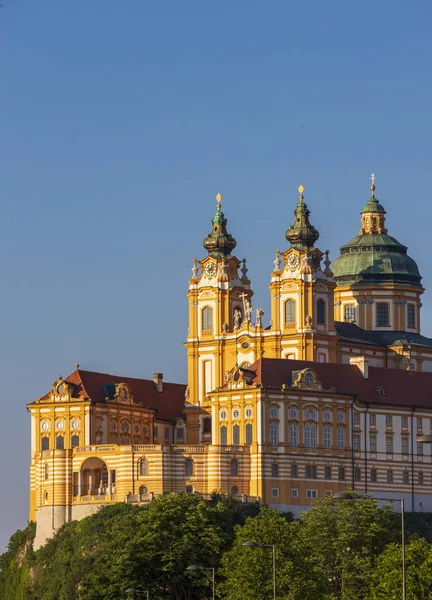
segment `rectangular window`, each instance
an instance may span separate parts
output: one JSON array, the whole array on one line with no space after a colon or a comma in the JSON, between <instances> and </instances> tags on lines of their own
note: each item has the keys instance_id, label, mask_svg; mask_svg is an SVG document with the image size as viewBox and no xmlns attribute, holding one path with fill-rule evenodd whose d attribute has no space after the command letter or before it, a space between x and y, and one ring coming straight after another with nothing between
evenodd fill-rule
<instances>
[{"instance_id":1,"label":"rectangular window","mask_svg":"<svg viewBox=\"0 0 432 600\"><path fill-rule=\"evenodd\" d=\"M220 443L222 446L226 446L227 444L227 427L223 425L223 426L220 427Z\"/></svg>"},{"instance_id":2,"label":"rectangular window","mask_svg":"<svg viewBox=\"0 0 432 600\"><path fill-rule=\"evenodd\" d=\"M279 495L279 488L272 488L272 497L278 497Z\"/></svg>"},{"instance_id":3,"label":"rectangular window","mask_svg":"<svg viewBox=\"0 0 432 600\"><path fill-rule=\"evenodd\" d=\"M389 325L389 304L386 302L381 302L377 303L376 315L377 319L377 326L380 327L388 327Z\"/></svg>"},{"instance_id":4,"label":"rectangular window","mask_svg":"<svg viewBox=\"0 0 432 600\"><path fill-rule=\"evenodd\" d=\"M180 427L176 429L177 437L177 443L184 443L184 427Z\"/></svg>"},{"instance_id":5,"label":"rectangular window","mask_svg":"<svg viewBox=\"0 0 432 600\"><path fill-rule=\"evenodd\" d=\"M297 477L298 475L298 470L297 465L293 465L295 464L291 465L291 477Z\"/></svg>"},{"instance_id":6,"label":"rectangular window","mask_svg":"<svg viewBox=\"0 0 432 600\"><path fill-rule=\"evenodd\" d=\"M325 479L331 479L331 467L329 466L325 466Z\"/></svg>"},{"instance_id":7,"label":"rectangular window","mask_svg":"<svg viewBox=\"0 0 432 600\"><path fill-rule=\"evenodd\" d=\"M423 454L423 444L419 442L417 444L417 455L422 456Z\"/></svg>"},{"instance_id":8,"label":"rectangular window","mask_svg":"<svg viewBox=\"0 0 432 600\"><path fill-rule=\"evenodd\" d=\"M318 497L318 493L317 490L306 490L306 498L309 499L315 499Z\"/></svg>"},{"instance_id":9,"label":"rectangular window","mask_svg":"<svg viewBox=\"0 0 432 600\"><path fill-rule=\"evenodd\" d=\"M412 304L408 304L407 307L407 324L409 328L415 328L415 306Z\"/></svg>"},{"instance_id":10,"label":"rectangular window","mask_svg":"<svg viewBox=\"0 0 432 600\"><path fill-rule=\"evenodd\" d=\"M346 322L353 322L355 319L355 308L354 304L345 304L344 309L344 317Z\"/></svg>"},{"instance_id":11,"label":"rectangular window","mask_svg":"<svg viewBox=\"0 0 432 600\"><path fill-rule=\"evenodd\" d=\"M271 473L273 477L277 477L278 475L278 464L274 463L271 466Z\"/></svg>"},{"instance_id":12,"label":"rectangular window","mask_svg":"<svg viewBox=\"0 0 432 600\"><path fill-rule=\"evenodd\" d=\"M202 330L206 330L206 331L214 329L213 328L213 312L212 308L207 306L208 307L203 308L202 311Z\"/></svg>"},{"instance_id":13,"label":"rectangular window","mask_svg":"<svg viewBox=\"0 0 432 600\"><path fill-rule=\"evenodd\" d=\"M386 450L387 454L389 454L393 452L393 438L391 437L386 437Z\"/></svg>"},{"instance_id":14,"label":"rectangular window","mask_svg":"<svg viewBox=\"0 0 432 600\"><path fill-rule=\"evenodd\" d=\"M418 472L418 484L421 485L423 484L423 472Z\"/></svg>"},{"instance_id":15,"label":"rectangular window","mask_svg":"<svg viewBox=\"0 0 432 600\"><path fill-rule=\"evenodd\" d=\"M306 465L306 478L317 478L317 467L315 466Z\"/></svg>"},{"instance_id":16,"label":"rectangular window","mask_svg":"<svg viewBox=\"0 0 432 600\"><path fill-rule=\"evenodd\" d=\"M360 423L360 413L354 412L354 424L357 425Z\"/></svg>"},{"instance_id":17,"label":"rectangular window","mask_svg":"<svg viewBox=\"0 0 432 600\"><path fill-rule=\"evenodd\" d=\"M375 453L376 451L376 437L375 435L371 435L370 438L370 451Z\"/></svg>"},{"instance_id":18,"label":"rectangular window","mask_svg":"<svg viewBox=\"0 0 432 600\"><path fill-rule=\"evenodd\" d=\"M392 416L390 415L386 415L386 426L387 428L391 428L392 426Z\"/></svg>"},{"instance_id":19,"label":"rectangular window","mask_svg":"<svg viewBox=\"0 0 432 600\"><path fill-rule=\"evenodd\" d=\"M164 433L165 441L169 441L169 437L170 437L169 433L169 428L167 427L164 428Z\"/></svg>"},{"instance_id":20,"label":"rectangular window","mask_svg":"<svg viewBox=\"0 0 432 600\"><path fill-rule=\"evenodd\" d=\"M376 422L376 418L375 414L370 414L369 416L369 420L370 426L375 426Z\"/></svg>"},{"instance_id":21,"label":"rectangular window","mask_svg":"<svg viewBox=\"0 0 432 600\"><path fill-rule=\"evenodd\" d=\"M291 493L292 498L298 498L299 493L298 490L299 489L293 489L292 488Z\"/></svg>"},{"instance_id":22,"label":"rectangular window","mask_svg":"<svg viewBox=\"0 0 432 600\"><path fill-rule=\"evenodd\" d=\"M402 454L408 454L408 438L406 437L402 437Z\"/></svg>"},{"instance_id":23,"label":"rectangular window","mask_svg":"<svg viewBox=\"0 0 432 600\"><path fill-rule=\"evenodd\" d=\"M325 307L326 307L325 303L322 299L318 299L317 304L317 323L320 324L325 324L326 321L325 316Z\"/></svg>"},{"instance_id":24,"label":"rectangular window","mask_svg":"<svg viewBox=\"0 0 432 600\"><path fill-rule=\"evenodd\" d=\"M402 425L402 428L407 428L408 424L408 420L407 417L402 417L401 421Z\"/></svg>"},{"instance_id":25,"label":"rectangular window","mask_svg":"<svg viewBox=\"0 0 432 600\"><path fill-rule=\"evenodd\" d=\"M247 445L251 445L253 440L253 433L252 424L248 423L245 428L246 436L246 443Z\"/></svg>"},{"instance_id":26,"label":"rectangular window","mask_svg":"<svg viewBox=\"0 0 432 600\"><path fill-rule=\"evenodd\" d=\"M361 470L359 468L355 468L354 471L354 478L357 482L361 480Z\"/></svg>"},{"instance_id":27,"label":"rectangular window","mask_svg":"<svg viewBox=\"0 0 432 600\"><path fill-rule=\"evenodd\" d=\"M288 299L285 303L285 323L295 323L296 321L296 305L294 300L290 299Z\"/></svg>"},{"instance_id":28,"label":"rectangular window","mask_svg":"<svg viewBox=\"0 0 432 600\"><path fill-rule=\"evenodd\" d=\"M422 418L417 418L417 430L422 430L423 427Z\"/></svg>"},{"instance_id":29,"label":"rectangular window","mask_svg":"<svg viewBox=\"0 0 432 600\"><path fill-rule=\"evenodd\" d=\"M377 480L377 470L375 469L371 469L371 480L372 482L376 482Z\"/></svg>"},{"instance_id":30,"label":"rectangular window","mask_svg":"<svg viewBox=\"0 0 432 600\"><path fill-rule=\"evenodd\" d=\"M409 482L409 473L408 471L404 471L403 474L403 483L408 484Z\"/></svg>"},{"instance_id":31,"label":"rectangular window","mask_svg":"<svg viewBox=\"0 0 432 600\"><path fill-rule=\"evenodd\" d=\"M158 439L158 428L156 425L154 428L154 441L157 441Z\"/></svg>"},{"instance_id":32,"label":"rectangular window","mask_svg":"<svg viewBox=\"0 0 432 600\"><path fill-rule=\"evenodd\" d=\"M356 435L354 435L353 440L353 445L354 451L359 451L360 449L360 436Z\"/></svg>"},{"instance_id":33,"label":"rectangular window","mask_svg":"<svg viewBox=\"0 0 432 600\"><path fill-rule=\"evenodd\" d=\"M345 479L345 468L343 467L339 467L338 474L338 478L340 481L344 481Z\"/></svg>"},{"instance_id":34,"label":"rectangular window","mask_svg":"<svg viewBox=\"0 0 432 600\"><path fill-rule=\"evenodd\" d=\"M394 471L391 470L387 471L387 481L388 483L392 483L393 481L393 472Z\"/></svg>"}]
</instances>

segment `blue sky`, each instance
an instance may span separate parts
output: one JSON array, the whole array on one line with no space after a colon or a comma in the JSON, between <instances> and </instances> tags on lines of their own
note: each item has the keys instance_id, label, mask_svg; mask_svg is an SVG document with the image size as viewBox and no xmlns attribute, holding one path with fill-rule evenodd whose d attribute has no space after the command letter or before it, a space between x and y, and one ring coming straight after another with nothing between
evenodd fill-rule
<instances>
[{"instance_id":1,"label":"blue sky","mask_svg":"<svg viewBox=\"0 0 432 600\"><path fill-rule=\"evenodd\" d=\"M83 368L150 378L153 371L163 372L166 380L186 382L184 341L187 330L186 292L193 256L204 257L202 241L209 230L217 191L224 194L223 209L238 243L237 256L247 258L256 304L268 309L268 286L275 248L287 249L284 233L291 221L299 183L305 184L305 198L321 236L317 246L337 257L338 247L356 235L360 222L359 211L369 196L370 172L376 171L377 196L387 209L389 233L406 244L419 265L427 289L432 278L428 247L432 209L430 201L432 118L430 2L374 1L232 1L228 2L129 0L4 0L0 13L0 198L2 229L0 240L2 418L0 425L0 465L3 481L0 499L0 551L16 528L25 526L28 508L29 419L24 405L47 391L58 375L68 376L78 360ZM432 294L424 294L422 332L432 336Z\"/></svg>"}]
</instances>

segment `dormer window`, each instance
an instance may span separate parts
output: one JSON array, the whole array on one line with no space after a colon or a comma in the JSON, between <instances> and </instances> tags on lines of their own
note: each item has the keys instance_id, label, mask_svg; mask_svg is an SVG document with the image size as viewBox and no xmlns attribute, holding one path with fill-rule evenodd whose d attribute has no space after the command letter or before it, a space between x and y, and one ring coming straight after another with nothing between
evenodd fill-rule
<instances>
[{"instance_id":1,"label":"dormer window","mask_svg":"<svg viewBox=\"0 0 432 600\"><path fill-rule=\"evenodd\" d=\"M315 379L313 373L310 371L306 371L306 372L304 376L304 381L305 385L310 386L312 386L314 383Z\"/></svg>"}]
</instances>

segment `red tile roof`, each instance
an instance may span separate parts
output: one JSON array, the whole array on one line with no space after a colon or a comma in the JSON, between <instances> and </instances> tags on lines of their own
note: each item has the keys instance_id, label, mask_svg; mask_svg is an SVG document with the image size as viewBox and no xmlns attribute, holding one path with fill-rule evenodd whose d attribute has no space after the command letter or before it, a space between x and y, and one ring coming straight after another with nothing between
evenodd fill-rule
<instances>
[{"instance_id":1,"label":"red tile roof","mask_svg":"<svg viewBox=\"0 0 432 600\"><path fill-rule=\"evenodd\" d=\"M356 396L361 403L377 403L383 405L401 405L422 408L432 408L432 373L383 368L369 366L368 376L366 380L357 366L348 364L326 363L281 359L268 359L264 358L257 361L248 367L248 371L254 371L256 374L252 382L267 388L279 388L284 384L290 386L292 381L292 372L310 367L317 374L324 388L328 390L333 387L338 393ZM384 391L385 395L378 395L377 390L380 386Z\"/></svg>"},{"instance_id":2,"label":"red tile roof","mask_svg":"<svg viewBox=\"0 0 432 600\"><path fill-rule=\"evenodd\" d=\"M73 397L88 398L95 402L104 402L107 395L106 386L111 386L122 383L130 385L131 392L136 402L157 411L156 419L171 420L177 415L181 415L184 410L186 385L163 382L163 392L158 392L153 380L140 379L77 369L64 380L76 385ZM48 399L49 394L40 399Z\"/></svg>"}]
</instances>

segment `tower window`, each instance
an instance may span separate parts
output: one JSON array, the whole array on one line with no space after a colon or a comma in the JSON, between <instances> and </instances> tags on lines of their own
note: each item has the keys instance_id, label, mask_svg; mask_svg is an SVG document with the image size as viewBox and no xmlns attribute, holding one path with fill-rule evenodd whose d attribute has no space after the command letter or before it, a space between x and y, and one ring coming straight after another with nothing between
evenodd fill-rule
<instances>
[{"instance_id":1,"label":"tower window","mask_svg":"<svg viewBox=\"0 0 432 600\"><path fill-rule=\"evenodd\" d=\"M234 425L233 428L233 444L235 445L239 445L240 443L240 426L238 425Z\"/></svg>"},{"instance_id":2,"label":"tower window","mask_svg":"<svg viewBox=\"0 0 432 600\"><path fill-rule=\"evenodd\" d=\"M332 445L331 432L331 427L327 426L325 427L324 428L324 448L326 449L330 449Z\"/></svg>"},{"instance_id":3,"label":"tower window","mask_svg":"<svg viewBox=\"0 0 432 600\"><path fill-rule=\"evenodd\" d=\"M385 327L389 326L389 304L387 303L377 303L377 326L380 327Z\"/></svg>"},{"instance_id":4,"label":"tower window","mask_svg":"<svg viewBox=\"0 0 432 600\"><path fill-rule=\"evenodd\" d=\"M56 449L64 449L64 437L62 436L58 436L56 439Z\"/></svg>"},{"instance_id":5,"label":"tower window","mask_svg":"<svg viewBox=\"0 0 432 600\"><path fill-rule=\"evenodd\" d=\"M211 433L211 418L205 418L203 421L203 429L204 433Z\"/></svg>"},{"instance_id":6,"label":"tower window","mask_svg":"<svg viewBox=\"0 0 432 600\"><path fill-rule=\"evenodd\" d=\"M212 330L213 328L213 309L207 306L203 308L202 313L202 330Z\"/></svg>"},{"instance_id":7,"label":"tower window","mask_svg":"<svg viewBox=\"0 0 432 600\"><path fill-rule=\"evenodd\" d=\"M412 304L408 304L407 309L407 324L409 328L414 328L415 326L415 306Z\"/></svg>"},{"instance_id":8,"label":"tower window","mask_svg":"<svg viewBox=\"0 0 432 600\"><path fill-rule=\"evenodd\" d=\"M186 476L192 476L193 474L193 461L191 458L187 458L185 462L185 472Z\"/></svg>"},{"instance_id":9,"label":"tower window","mask_svg":"<svg viewBox=\"0 0 432 600\"><path fill-rule=\"evenodd\" d=\"M317 304L317 323L321 324L325 324L326 320L325 319L325 304L324 300L320 299L318 299Z\"/></svg>"},{"instance_id":10,"label":"tower window","mask_svg":"<svg viewBox=\"0 0 432 600\"><path fill-rule=\"evenodd\" d=\"M346 322L353 322L355 319L355 308L354 304L346 304L344 307L344 317Z\"/></svg>"},{"instance_id":11,"label":"tower window","mask_svg":"<svg viewBox=\"0 0 432 600\"><path fill-rule=\"evenodd\" d=\"M46 437L42 437L41 442L41 450L44 451L49 450L49 438L45 436Z\"/></svg>"},{"instance_id":12,"label":"tower window","mask_svg":"<svg viewBox=\"0 0 432 600\"><path fill-rule=\"evenodd\" d=\"M73 435L71 438L71 447L73 448L79 446L79 436L77 435Z\"/></svg>"},{"instance_id":13,"label":"tower window","mask_svg":"<svg viewBox=\"0 0 432 600\"><path fill-rule=\"evenodd\" d=\"M296 310L295 301L291 299L290 299L285 302L285 323L295 323L296 321Z\"/></svg>"},{"instance_id":14,"label":"tower window","mask_svg":"<svg viewBox=\"0 0 432 600\"><path fill-rule=\"evenodd\" d=\"M246 443L247 445L251 445L253 440L253 435L252 424L246 424L245 431L246 437Z\"/></svg>"},{"instance_id":15,"label":"tower window","mask_svg":"<svg viewBox=\"0 0 432 600\"><path fill-rule=\"evenodd\" d=\"M293 447L297 447L298 435L298 433L297 424L291 422L289 432L290 430L290 446Z\"/></svg>"},{"instance_id":16,"label":"tower window","mask_svg":"<svg viewBox=\"0 0 432 600\"><path fill-rule=\"evenodd\" d=\"M227 444L227 427L223 425L223 426L220 427L220 443L222 446L226 446Z\"/></svg>"},{"instance_id":17,"label":"tower window","mask_svg":"<svg viewBox=\"0 0 432 600\"><path fill-rule=\"evenodd\" d=\"M273 422L270 426L270 443L273 447L278 445L278 424Z\"/></svg>"}]
</instances>

